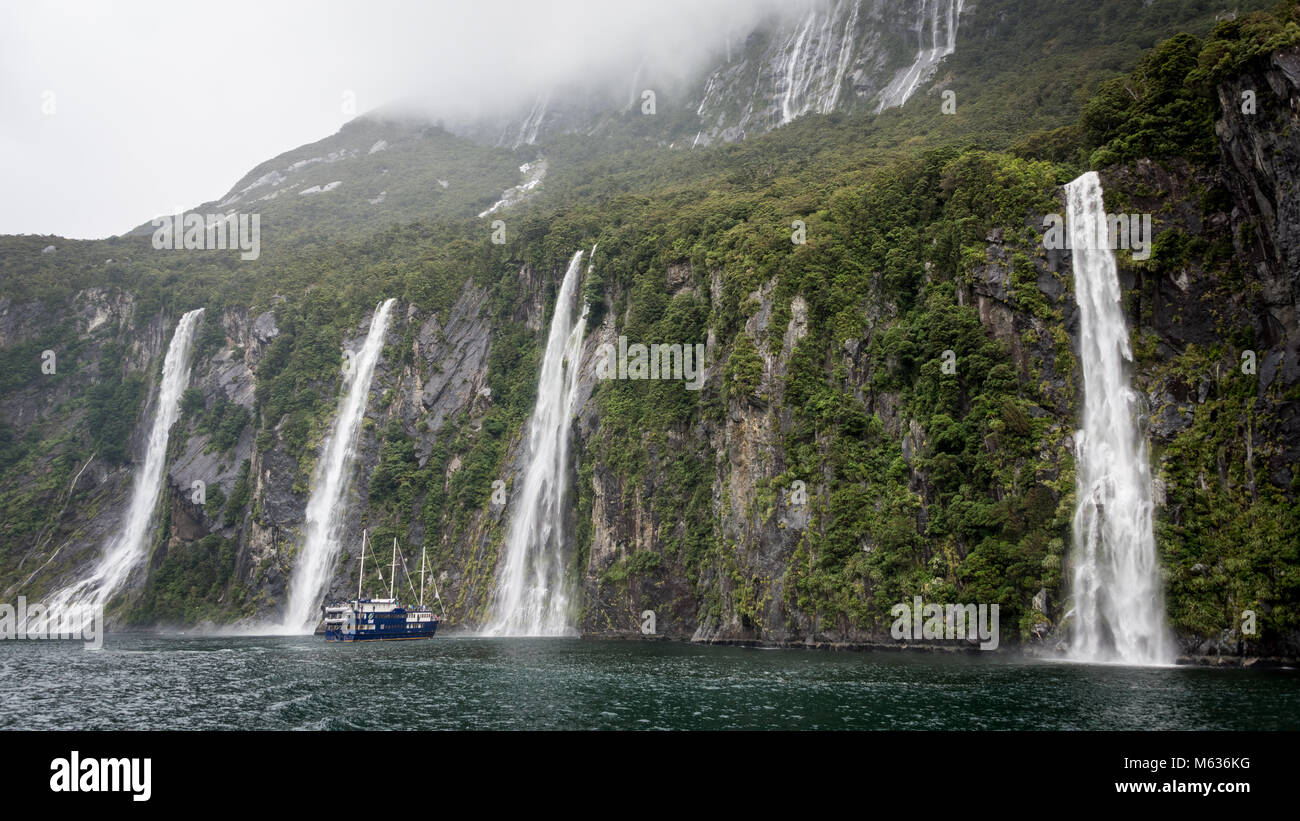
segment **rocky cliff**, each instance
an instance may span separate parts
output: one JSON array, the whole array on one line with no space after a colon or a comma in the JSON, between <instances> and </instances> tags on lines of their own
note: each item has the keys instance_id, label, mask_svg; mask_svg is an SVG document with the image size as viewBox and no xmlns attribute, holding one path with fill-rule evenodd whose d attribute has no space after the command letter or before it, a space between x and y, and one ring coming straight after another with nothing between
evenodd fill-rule
<instances>
[{"instance_id":1,"label":"rocky cliff","mask_svg":"<svg viewBox=\"0 0 1300 821\"><path fill-rule=\"evenodd\" d=\"M1256 62L1247 73L1220 86L1219 165L1208 171L1182 163L1139 162L1102 173L1110 211L1155 215L1156 257L1146 262L1121 251L1121 281L1137 357L1134 370L1155 462L1158 530L1167 577L1173 589L1222 616L1180 614L1207 624L1225 617L1233 628L1180 632L1183 651L1192 655L1297 654L1299 636L1293 632L1261 642L1239 630L1243 614L1280 605L1261 600L1256 583L1230 581L1234 570L1290 575L1258 554L1272 548L1223 524L1234 515L1249 519L1274 508L1259 501L1271 497L1284 518L1293 503L1297 477L1297 326L1296 195L1298 94L1294 51L1283 51ZM803 606L794 588L802 563L816 562L805 534L834 527L836 479L792 481L783 441L792 432L794 409L782 402L792 349L807 331L807 305L801 294L778 306L771 281L748 295L744 332L756 342L763 366L757 397L724 398L722 414L644 441L645 463L630 487L627 470L609 469L611 443L595 436L599 412L589 404L581 416L582 478L591 482L591 536L584 629L596 633L636 635L645 609L656 612L658 633L689 640L842 646L891 643L888 620L830 617ZM1067 524L1073 503L1073 439L1081 384L1076 359L1078 324L1069 251L1043 249L1041 213L1022 225L993 230L969 277L954 284L957 304L974 306L985 334L1002 345L1029 402L1018 424L1042 419L1033 448L1008 466L1033 469L1022 493L1047 517ZM886 363L872 356L871 342L893 323L888 306L867 307L866 333L824 353L826 371L837 373L866 416L878 418L912 499L907 523L921 533L938 509L936 482L918 455L934 451L934 432L900 409L899 394L872 387ZM1059 539L1042 550L1045 586L1023 602L1018 632L1023 642L1060 641L1068 615L1067 547ZM679 496L681 453L707 472L708 541L715 556L696 578L679 548L682 507L655 505L656 495ZM671 294L690 287L717 308L719 271L666 271L661 286ZM717 396L723 352L710 334L711 381L706 392ZM1243 115L1243 92L1254 89L1258 108ZM877 549L870 533L860 533L860 549L868 555ZM855 503L881 506L868 484ZM608 322L592 345L615 336ZM1206 506L1224 510L1207 517Z\"/></svg>"}]
</instances>

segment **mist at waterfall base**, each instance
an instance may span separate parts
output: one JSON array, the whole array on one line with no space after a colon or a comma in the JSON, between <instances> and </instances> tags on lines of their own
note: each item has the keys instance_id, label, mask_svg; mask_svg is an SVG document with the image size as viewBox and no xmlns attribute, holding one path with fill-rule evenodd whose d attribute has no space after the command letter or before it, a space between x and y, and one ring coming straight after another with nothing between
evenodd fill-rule
<instances>
[{"instance_id":1,"label":"mist at waterfall base","mask_svg":"<svg viewBox=\"0 0 1300 821\"><path fill-rule=\"evenodd\" d=\"M289 598L281 628L272 632L311 633L320 619L319 611L341 551L348 497L352 481L357 441L367 404L375 368L381 354L395 299L390 298L376 307L366 339L358 353L344 355L344 374L338 409L330 432L324 443L315 467L303 527L303 539L289 584Z\"/></svg>"},{"instance_id":2,"label":"mist at waterfall base","mask_svg":"<svg viewBox=\"0 0 1300 821\"><path fill-rule=\"evenodd\" d=\"M82 613L104 606L145 558L155 519L154 512L163 483L166 453L171 429L178 417L181 397L189 383L194 334L204 309L200 308L185 313L179 321L167 350L143 462L135 472L129 505L120 529L110 538L97 565L91 575L48 596L44 602L49 619L57 619L61 614Z\"/></svg>"},{"instance_id":3,"label":"mist at waterfall base","mask_svg":"<svg viewBox=\"0 0 1300 821\"><path fill-rule=\"evenodd\" d=\"M1165 625L1163 592L1154 539L1150 469L1143 435L1137 424L1136 395L1129 385L1129 368L1132 360L1115 259L1107 234L1108 228L1099 176L1090 171L1067 185L1067 225L1072 247L1075 295L1079 310L1079 352L1084 385L1083 428L1075 435L1077 505L1073 521L1073 608L1067 619L1071 624L1069 655L1078 661L1132 664L1173 664L1173 642Z\"/></svg>"},{"instance_id":4,"label":"mist at waterfall base","mask_svg":"<svg viewBox=\"0 0 1300 821\"><path fill-rule=\"evenodd\" d=\"M568 483L569 426L573 415L580 357L588 306L576 307L583 252L578 250L571 259L558 293L538 382L537 401L527 427L527 466L511 510L502 561L491 607L491 620L482 633L492 636L554 636L574 634L570 624L572 593L566 572L568 554L564 528Z\"/></svg>"},{"instance_id":5,"label":"mist at waterfall base","mask_svg":"<svg viewBox=\"0 0 1300 821\"><path fill-rule=\"evenodd\" d=\"M555 638L485 638L457 636L410 642L327 643L314 636L173 637L150 634L108 634L103 650L83 651L80 642L0 642L0 660L11 679L41 685L0 689L0 728L13 729L333 730L338 729L867 729L982 730L1055 729L1300 730L1300 677L1287 670L1089 665L991 654L812 652L800 649L774 650L653 642ZM362 702L345 695L364 693Z\"/></svg>"}]
</instances>

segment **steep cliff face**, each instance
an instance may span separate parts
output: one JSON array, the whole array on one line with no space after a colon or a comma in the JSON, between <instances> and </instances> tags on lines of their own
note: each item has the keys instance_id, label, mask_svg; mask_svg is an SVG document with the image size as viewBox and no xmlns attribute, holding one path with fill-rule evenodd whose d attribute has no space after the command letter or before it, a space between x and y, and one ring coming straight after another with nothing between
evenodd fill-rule
<instances>
[{"instance_id":1,"label":"steep cliff face","mask_svg":"<svg viewBox=\"0 0 1300 821\"><path fill-rule=\"evenodd\" d=\"M1300 255L1300 51L1289 48L1252 59L1218 87L1220 111L1215 125L1221 162L1209 179L1138 165L1152 183L1138 188L1184 192L1173 224L1210 245L1200 261L1192 253L1180 270L1170 270L1149 286L1150 329L1174 348L1172 361L1151 367L1147 391L1153 412L1153 437L1165 441L1158 486L1166 505L1163 527L1168 537L1191 542L1180 554L1166 553L1174 591L1217 591L1201 600L1228 611L1233 627L1187 640L1185 647L1198 653L1231 654L1245 647L1292 657L1300 650L1300 634L1293 630L1260 646L1243 626L1246 616L1288 607L1277 600L1295 595L1296 579L1277 558L1295 554L1280 544L1292 544L1300 451ZM1248 537L1241 535L1241 522L1271 521L1272 525ZM1201 192L1201 213L1197 214L1192 197Z\"/></svg>"},{"instance_id":2,"label":"steep cliff face","mask_svg":"<svg viewBox=\"0 0 1300 821\"><path fill-rule=\"evenodd\" d=\"M1282 51L1219 90L1224 111L1217 125L1223 162L1211 169L1145 160L1103 173L1109 212L1154 215L1154 254L1147 261L1121 248L1118 260L1135 355L1133 377L1154 462L1157 532L1183 653L1295 656L1300 639L1294 632L1264 640L1242 630L1243 614L1268 611L1294 594L1290 573L1270 557L1258 531L1232 525L1274 515L1286 522L1295 495L1297 450L1296 321L1295 206L1297 98L1294 54ZM795 589L802 566L817 561L805 548L807 535L832 528L837 515L834 482L791 482L784 444L798 410L783 403L791 352L808 330L803 296L776 304L774 281L749 294L743 332L755 341L763 369L753 397L726 396L718 382L728 355L709 335L710 380L700 402L718 401L723 413L642 441L644 462L631 471L600 437L597 402L580 413L580 477L590 484L590 547L583 628L594 633L638 635L644 610L655 611L657 633L685 640L813 645L890 643L887 622L832 618L804 605ZM1017 491L1031 502L1027 514L1060 523L1063 536L1042 547L1043 583L1006 635L1008 641L1060 641L1069 610L1068 524L1074 502L1074 439L1083 386L1077 362L1078 326L1069 250L1043 248L1043 214L1031 214L1017 231L995 229L968 277L955 283L955 302L974 308L986 336L1002 345L1026 401L1006 422L1040 431L1031 453L1010 458L1005 468L1030 480ZM879 419L915 506L908 525L922 533L937 510L938 486L919 456L935 452L934 432L901 409L897 392L877 389L874 377L891 365L868 354L872 340L890 329L890 306L865 306L867 334L819 354L826 372L837 374L867 416ZM709 495L703 562L685 555L674 536L687 509L679 502L704 487ZM666 271L663 286L669 293L691 283L715 312L720 308L719 274ZM683 488L680 461L696 461L708 476ZM1259 113L1243 117L1239 104L1245 88L1258 88ZM611 318L589 344L608 342L618 335ZM862 532L860 548L866 555L878 549L871 533ZM677 505L655 505L664 495L679 500ZM856 503L881 505L869 492ZM985 444L993 455L999 450L995 436Z\"/></svg>"},{"instance_id":3,"label":"steep cliff face","mask_svg":"<svg viewBox=\"0 0 1300 821\"><path fill-rule=\"evenodd\" d=\"M134 423L152 412L152 397L169 325L161 315L136 324L125 345L117 337L134 323L136 300L112 289L91 288L74 295L72 315L56 317L45 303L16 303L0 298L0 334L6 347L30 347L34 362L49 363L48 368L31 367L32 378L0 399L0 417L15 438L38 444L18 466L26 468L19 481L8 483L4 496L7 513L0 545L4 553L2 582L7 596L38 595L55 589L96 558L99 544L119 527L133 478L125 456L141 451L147 426ZM123 400L111 406L112 413L125 412L125 418L106 420L81 400L95 385L106 385ZM89 454L70 443L91 423L102 428ZM38 524L30 507L33 499L57 513ZM55 344L73 335L81 342L73 348ZM45 360L41 347L50 343L54 356Z\"/></svg>"},{"instance_id":4,"label":"steep cliff face","mask_svg":"<svg viewBox=\"0 0 1300 821\"><path fill-rule=\"evenodd\" d=\"M683 79L657 75L643 66L630 69L617 90L588 79L544 90L518 111L471 122L451 124L453 131L485 144L514 149L538 144L563 133L597 135L630 129L663 144L701 146L755 136L806 115L862 109L876 112L902 105L931 79L943 58L955 51L961 15L973 7L971 0L812 0L763 17L747 29L730 33L699 75ZM642 117L646 91L654 92L656 118Z\"/></svg>"},{"instance_id":5,"label":"steep cliff face","mask_svg":"<svg viewBox=\"0 0 1300 821\"><path fill-rule=\"evenodd\" d=\"M1261 380L1261 393L1279 369L1286 384L1294 384L1300 369L1300 357L1297 309L1300 304L1300 146L1295 138L1300 126L1300 49L1287 49L1268 56L1239 78L1222 84L1218 90L1222 117L1215 123L1224 167L1224 182L1238 211L1232 216L1249 241L1238 238L1239 251L1248 256L1260 279L1265 310L1260 316L1259 339L1272 352L1264 361L1268 376Z\"/></svg>"},{"instance_id":6,"label":"steep cliff face","mask_svg":"<svg viewBox=\"0 0 1300 821\"><path fill-rule=\"evenodd\" d=\"M386 511L370 501L371 482L381 462L381 443L394 431L410 443L415 463L423 469L460 416L466 429L481 423L484 410L492 403L485 379L490 345L490 326L485 315L486 292L467 281L453 306L443 316L422 314L415 306L398 304L388 334L388 343L373 380L348 500L352 514L347 517L343 537L344 551L326 598L341 598L355 587L362 528L384 524ZM238 577L265 598L251 620L261 619L281 605L293 557L299 546L309 471L284 454L282 442L251 464L257 480L253 511L247 522L247 537L240 542ZM431 543L417 519L410 534L402 534L402 544L428 544L431 549L450 550L455 568L471 564L458 543ZM453 571L445 577L454 591L468 588L473 603L475 586ZM362 322L344 346L350 350L358 346L368 323ZM448 478L457 471L455 458L445 467Z\"/></svg>"},{"instance_id":7,"label":"steep cliff face","mask_svg":"<svg viewBox=\"0 0 1300 821\"><path fill-rule=\"evenodd\" d=\"M202 620L256 624L277 618L299 543L314 447L298 452L289 446L291 420L256 434L258 368L281 333L274 308L256 315L241 307L206 316L196 343L190 383L170 448L165 488L158 504L159 525L147 565L138 568L112 608L111 622L192 623ZM74 321L88 342L63 362L56 389L41 383L5 396L5 417L20 433L57 443L86 422L86 411L61 412L70 402L104 384L109 361L127 377L139 379L141 400L122 427L131 434L120 463L70 448L49 453L44 460L57 466L76 457L75 476L64 488L23 487L63 509L50 526L6 539L6 589L35 598L83 575L93 564L124 511L132 479L131 461L144 448L140 438L153 412L156 375L172 323L162 313L140 323L129 295L97 290L76 295ZM445 315L426 315L407 305L390 329L387 353L374 380L350 501L354 512L344 537L348 548L330 593L342 594L355 582L355 562L361 527L375 525L366 515L370 478L379 462L379 432L392 422L410 439L421 468L450 428L473 428L492 401L485 382L491 330L485 314L486 291L468 282ZM0 315L6 340L17 345L50 320L40 305L4 303ZM311 441L317 442L331 420L327 413L312 421ZM367 325L365 321L342 342L347 350L357 347ZM203 586L195 588L193 568L201 566ZM333 379L320 387L327 397L339 384ZM125 350L120 361L104 353L117 347ZM41 426L43 419L58 419L55 429ZM485 594L481 588L468 597L471 602ZM420 528L413 535L418 544L425 536Z\"/></svg>"},{"instance_id":8,"label":"steep cliff face","mask_svg":"<svg viewBox=\"0 0 1300 821\"><path fill-rule=\"evenodd\" d=\"M962 0L923 0L895 4L878 0L829 0L812 4L796 21L773 21L750 34L740 54L709 73L696 112L702 124L693 144L706 145L719 140L729 141L776 128L808 113L826 114L867 104L876 112L903 104L932 76L942 58L956 50L958 25L963 8Z\"/></svg>"},{"instance_id":9,"label":"steep cliff face","mask_svg":"<svg viewBox=\"0 0 1300 821\"><path fill-rule=\"evenodd\" d=\"M793 352L809 332L808 304L801 294L780 305L773 280L748 295L744 333L755 342L762 366L754 392L738 397L721 386L728 354L710 334L708 378L700 402L719 402L723 412L656 439L643 437L644 465L637 481L606 462L619 461L596 435L600 416L594 402L584 406L576 435L584 442L578 473L592 484L591 545L583 629L597 634L640 634L644 610L654 611L656 633L677 639L729 643L769 643L808 646L858 646L892 643L888 623L830 615L805 605L797 588L801 573L816 560L809 547L809 536L833 529L842 504L882 504L872 493L843 495L846 483L826 465L823 475L797 481L790 477L786 443L803 408L786 403ZM1068 484L1073 432L1074 361L1063 329L1074 325L1068 253L1039 249L998 229L989 235L984 260L970 280L956 285L957 303L976 306L986 334L1007 344L1020 379L1042 385L1038 401L1025 407L1031 417L1051 418L1036 449L1037 463L1021 456L1013 468L1031 467L1048 512L1068 510ZM870 344L896 321L890 305L866 305L867 333L815 356L867 418L878 418L890 457L899 461L912 507L907 526L923 533L936 493L919 457L932 449L929 431L902 409L899 393L873 385L890 363L873 357ZM718 271L705 278L688 269L667 274L665 284L710 281L712 287L695 289L716 303L722 297ZM1056 588L1034 618L1063 615ZM855 548L867 555L881 548L869 531L859 531ZM1013 252L1032 258L1030 278L1013 270ZM617 336L610 320L588 346L611 341ZM683 529L691 529L702 545L683 547ZM681 466L696 462L703 474L688 479ZM706 504L692 509L691 496L706 493ZM1057 546L1053 561L1063 566L1062 545Z\"/></svg>"}]
</instances>

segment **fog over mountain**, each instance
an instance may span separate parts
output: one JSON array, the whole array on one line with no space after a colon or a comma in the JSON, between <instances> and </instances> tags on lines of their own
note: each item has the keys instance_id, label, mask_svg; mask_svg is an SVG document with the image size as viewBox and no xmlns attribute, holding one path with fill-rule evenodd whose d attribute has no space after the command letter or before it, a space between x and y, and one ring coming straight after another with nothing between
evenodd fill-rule
<instances>
[{"instance_id":1,"label":"fog over mountain","mask_svg":"<svg viewBox=\"0 0 1300 821\"><path fill-rule=\"evenodd\" d=\"M362 5L334 2L228 3L215 16L212 9L154 2L125 4L76 2L2 7L0 22L0 176L6 195L0 207L0 231L91 238L115 235L152 216L212 199L264 158L327 135L358 114L387 105L432 118L467 119L512 110L551 86L595 79L624 95L638 67L659 78L687 78L732 39L740 40L765 13L797 13L808 3L668 0L652 3L526 2L401 4L388 0Z\"/></svg>"}]
</instances>

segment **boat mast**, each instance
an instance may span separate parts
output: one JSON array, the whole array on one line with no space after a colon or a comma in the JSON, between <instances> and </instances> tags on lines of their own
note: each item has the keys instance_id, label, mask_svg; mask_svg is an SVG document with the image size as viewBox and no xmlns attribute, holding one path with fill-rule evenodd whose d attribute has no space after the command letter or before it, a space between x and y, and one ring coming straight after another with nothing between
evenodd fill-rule
<instances>
[{"instance_id":1,"label":"boat mast","mask_svg":"<svg viewBox=\"0 0 1300 821\"><path fill-rule=\"evenodd\" d=\"M361 555L360 570L358 585L357 599L360 600L362 587L362 581L364 577L365 546L366 540L366 532L363 528L363 539Z\"/></svg>"},{"instance_id":2,"label":"boat mast","mask_svg":"<svg viewBox=\"0 0 1300 821\"><path fill-rule=\"evenodd\" d=\"M434 583L435 591L435 596L439 603L442 614L445 619L446 615L445 606L441 599L435 579Z\"/></svg>"},{"instance_id":3,"label":"boat mast","mask_svg":"<svg viewBox=\"0 0 1300 821\"><path fill-rule=\"evenodd\" d=\"M395 570L397 550L397 541L394 535L393 546L393 550L392 567L390 573L390 593L389 600L393 599L394 595Z\"/></svg>"},{"instance_id":4,"label":"boat mast","mask_svg":"<svg viewBox=\"0 0 1300 821\"><path fill-rule=\"evenodd\" d=\"M426 549L425 545L422 545L421 562L421 582L419 606L424 607L425 579L425 555Z\"/></svg>"}]
</instances>

